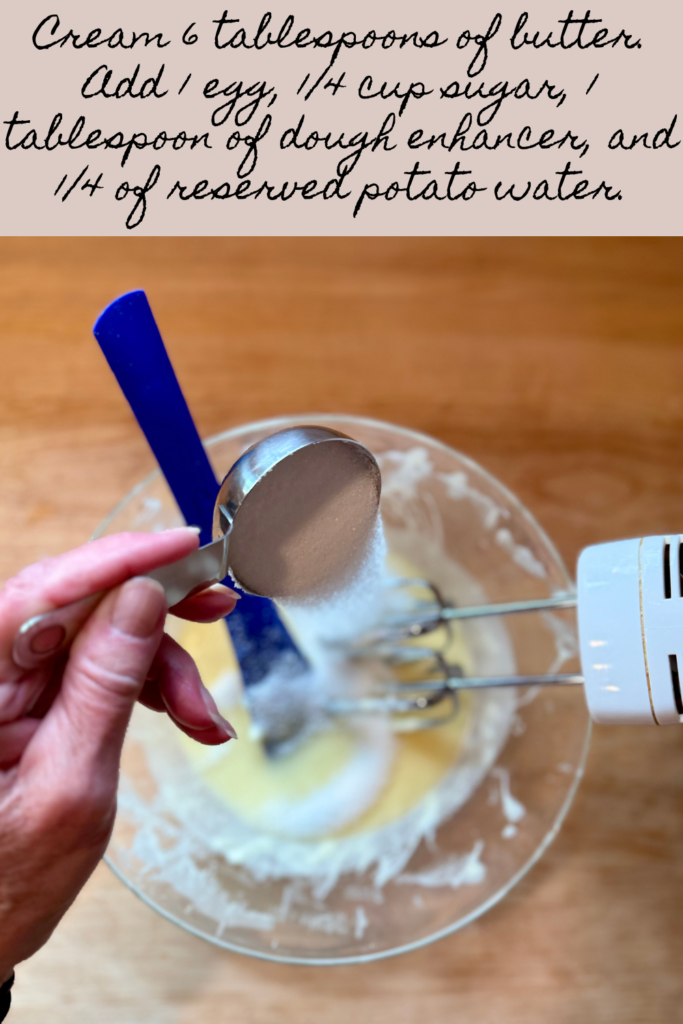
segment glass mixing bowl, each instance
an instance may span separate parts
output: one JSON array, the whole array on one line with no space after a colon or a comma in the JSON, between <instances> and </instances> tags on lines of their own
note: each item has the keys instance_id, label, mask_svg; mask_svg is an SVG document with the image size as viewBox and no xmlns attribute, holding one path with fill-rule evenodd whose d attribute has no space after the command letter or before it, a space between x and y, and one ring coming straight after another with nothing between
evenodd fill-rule
<instances>
[{"instance_id":1,"label":"glass mixing bowl","mask_svg":"<svg viewBox=\"0 0 683 1024\"><path fill-rule=\"evenodd\" d=\"M581 687L486 690L469 697L466 735L455 763L399 818L377 826L369 844L367 834L271 839L234 815L195 772L183 739L167 718L137 706L124 748L117 820L106 858L111 868L149 906L191 932L224 948L276 961L323 964L366 961L412 949L460 928L500 900L528 871L556 835L582 775L591 727ZM219 479L246 448L276 430L313 422L340 430L365 444L377 456L383 475L382 516L390 553L442 587L448 600L463 604L543 597L572 589L572 582L553 545L530 514L507 489L469 459L424 434L355 416L310 415L269 420L238 427L208 441L206 447ZM465 623L462 634L472 675L575 671L576 635L571 612L527 614ZM97 536L125 530L161 530L180 524L180 514L158 470L131 492L100 527ZM440 741L437 728L410 739L412 755L426 763Z\"/></svg>"}]
</instances>

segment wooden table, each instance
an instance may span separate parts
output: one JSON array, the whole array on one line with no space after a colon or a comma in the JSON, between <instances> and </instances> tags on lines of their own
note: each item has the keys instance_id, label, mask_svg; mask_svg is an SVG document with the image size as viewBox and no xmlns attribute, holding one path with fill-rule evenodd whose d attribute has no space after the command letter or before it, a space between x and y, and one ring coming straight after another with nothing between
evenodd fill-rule
<instances>
[{"instance_id":1,"label":"wooden table","mask_svg":"<svg viewBox=\"0 0 683 1024\"><path fill-rule=\"evenodd\" d=\"M36 558L81 543L120 496L153 467L152 459L89 332L97 312L120 291L145 286L203 435L243 421L286 412L345 411L397 421L434 435L474 457L512 488L540 519L572 566L582 545L611 538L683 530L683 349L681 343L682 240L551 239L0 240L1 403L0 577ZM502 904L456 935L400 959L347 968L298 968L257 962L217 950L154 915L101 866L47 947L19 970L12 1024L348 1024L452 1024L667 1024L683 1020L683 733L676 728L596 728L585 779L562 832L544 859Z\"/></svg>"}]
</instances>

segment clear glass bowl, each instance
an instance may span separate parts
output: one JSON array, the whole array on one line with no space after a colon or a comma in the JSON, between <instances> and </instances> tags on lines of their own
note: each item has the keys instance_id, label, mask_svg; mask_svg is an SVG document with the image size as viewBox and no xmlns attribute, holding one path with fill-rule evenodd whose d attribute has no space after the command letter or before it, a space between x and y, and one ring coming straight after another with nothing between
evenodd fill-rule
<instances>
[{"instance_id":1,"label":"clear glass bowl","mask_svg":"<svg viewBox=\"0 0 683 1024\"><path fill-rule=\"evenodd\" d=\"M524 876L556 835L583 773L591 726L580 687L487 691L471 698L467 742L460 760L402 820L384 826L381 858L365 858L345 836L324 840L282 840L293 871L251 869L249 851L260 838L236 825L193 773L179 735L168 720L138 706L124 747L118 816L106 859L113 870L148 905L191 932L224 948L276 961L321 964L367 961L409 950L457 930L495 904ZM468 458L429 437L392 425L353 416L310 415L264 421L236 428L206 442L217 476L222 477L245 448L275 431L291 425L314 423L337 428L364 443L379 459L383 476L382 512L389 548L443 587L448 598L462 604L541 597L572 589L572 582L553 545L530 514L508 490ZM535 673L575 669L576 635L571 613L535 613L468 623L463 636L474 674ZM180 514L158 470L131 492L99 529L97 536L129 529L160 530L180 524ZM183 791L182 811L168 787L169 779ZM432 733L424 732L421 741L428 755ZM300 865L318 864L311 878Z\"/></svg>"}]
</instances>

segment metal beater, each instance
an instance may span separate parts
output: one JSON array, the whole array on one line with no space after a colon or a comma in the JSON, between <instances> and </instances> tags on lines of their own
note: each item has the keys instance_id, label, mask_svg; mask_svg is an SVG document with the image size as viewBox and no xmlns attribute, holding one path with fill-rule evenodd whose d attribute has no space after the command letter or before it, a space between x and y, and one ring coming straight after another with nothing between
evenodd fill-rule
<instances>
[{"instance_id":1,"label":"metal beater","mask_svg":"<svg viewBox=\"0 0 683 1024\"><path fill-rule=\"evenodd\" d=\"M439 588L432 581L411 578L392 582L395 589L423 590L431 599L416 603L409 616L393 619L360 637L347 651L349 658L357 660L379 658L395 667L398 673L410 667L425 670L418 678L382 684L381 691L358 698L329 702L328 711L332 714L391 714L397 731L416 731L443 725L457 714L459 691L505 686L580 685L585 682L583 675L568 673L474 677L465 675L460 665L449 662L439 650L414 643L418 639L432 635L444 628L449 635L452 623L478 618L554 610L574 609L577 605L576 595L564 594L536 600L462 607L456 607L444 598Z\"/></svg>"}]
</instances>

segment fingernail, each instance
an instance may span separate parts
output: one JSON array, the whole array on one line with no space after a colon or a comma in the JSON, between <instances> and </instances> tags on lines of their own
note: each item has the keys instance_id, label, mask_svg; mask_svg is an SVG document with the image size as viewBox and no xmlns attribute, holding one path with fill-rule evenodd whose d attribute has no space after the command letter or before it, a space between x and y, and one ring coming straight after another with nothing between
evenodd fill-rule
<instances>
[{"instance_id":1,"label":"fingernail","mask_svg":"<svg viewBox=\"0 0 683 1024\"><path fill-rule=\"evenodd\" d=\"M126 582L121 588L116 598L111 617L112 626L124 634L141 639L150 637L159 628L166 614L166 601L163 589L158 582L144 577L137 577Z\"/></svg>"},{"instance_id":2,"label":"fingernail","mask_svg":"<svg viewBox=\"0 0 683 1024\"><path fill-rule=\"evenodd\" d=\"M219 712L216 704L211 694L206 687L202 684L201 689L201 694L210 717L214 723L220 730L224 732L232 739L238 739L237 734L230 722L221 716Z\"/></svg>"},{"instance_id":3,"label":"fingernail","mask_svg":"<svg viewBox=\"0 0 683 1024\"><path fill-rule=\"evenodd\" d=\"M57 624L48 627L33 635L30 641L30 649L34 654L45 655L54 653L59 649L66 638L66 630L63 625Z\"/></svg>"}]
</instances>

